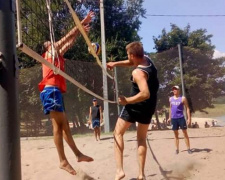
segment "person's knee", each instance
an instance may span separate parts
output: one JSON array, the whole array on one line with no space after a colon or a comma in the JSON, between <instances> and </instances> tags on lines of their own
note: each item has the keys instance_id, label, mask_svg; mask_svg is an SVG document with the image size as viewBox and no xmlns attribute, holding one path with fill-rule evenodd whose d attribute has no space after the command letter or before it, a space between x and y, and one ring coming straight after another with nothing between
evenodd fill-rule
<instances>
[{"instance_id":1,"label":"person's knee","mask_svg":"<svg viewBox=\"0 0 225 180\"><path fill-rule=\"evenodd\" d=\"M146 146L146 137L141 137L137 138L138 147L139 146Z\"/></svg>"},{"instance_id":2,"label":"person's knee","mask_svg":"<svg viewBox=\"0 0 225 180\"><path fill-rule=\"evenodd\" d=\"M179 139L179 133L178 132L174 132L175 138L178 139Z\"/></svg>"},{"instance_id":3,"label":"person's knee","mask_svg":"<svg viewBox=\"0 0 225 180\"><path fill-rule=\"evenodd\" d=\"M184 137L188 138L188 135L186 130L183 130L183 133Z\"/></svg>"},{"instance_id":4,"label":"person's knee","mask_svg":"<svg viewBox=\"0 0 225 180\"><path fill-rule=\"evenodd\" d=\"M53 127L53 134L56 135L62 135L63 131L62 132L62 128L58 127Z\"/></svg>"},{"instance_id":5,"label":"person's knee","mask_svg":"<svg viewBox=\"0 0 225 180\"><path fill-rule=\"evenodd\" d=\"M123 133L121 131L115 130L114 130L113 134L114 138L119 138L123 136Z\"/></svg>"}]
</instances>

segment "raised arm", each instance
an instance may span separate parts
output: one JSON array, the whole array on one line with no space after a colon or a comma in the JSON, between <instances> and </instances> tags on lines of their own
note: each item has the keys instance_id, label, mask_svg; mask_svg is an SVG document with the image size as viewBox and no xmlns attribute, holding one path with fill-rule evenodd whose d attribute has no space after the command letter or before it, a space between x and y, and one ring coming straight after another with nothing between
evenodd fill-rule
<instances>
[{"instance_id":1,"label":"raised arm","mask_svg":"<svg viewBox=\"0 0 225 180\"><path fill-rule=\"evenodd\" d=\"M124 67L128 67L133 66L133 63L131 61L127 60L123 60L123 61L109 62L107 64L107 68L111 70L112 68L113 70L113 67L119 66Z\"/></svg>"},{"instance_id":2,"label":"raised arm","mask_svg":"<svg viewBox=\"0 0 225 180\"><path fill-rule=\"evenodd\" d=\"M72 47L75 41L79 34L79 30L77 30L74 35L70 38L68 38L68 39L58 51L61 56L63 56L68 50L69 49ZM84 26L84 30L87 32L89 32L90 29L89 25L85 25L87 26Z\"/></svg>"},{"instance_id":3,"label":"raised arm","mask_svg":"<svg viewBox=\"0 0 225 180\"><path fill-rule=\"evenodd\" d=\"M75 27L71 30L63 37L58 41L55 44L55 48L57 52L59 52L60 55L64 55L65 52L74 44L75 40L79 34L79 29L76 27ZM91 10L87 15L81 22L81 23L83 26L86 32L89 32L90 29L89 24L94 16L94 14Z\"/></svg>"}]
</instances>

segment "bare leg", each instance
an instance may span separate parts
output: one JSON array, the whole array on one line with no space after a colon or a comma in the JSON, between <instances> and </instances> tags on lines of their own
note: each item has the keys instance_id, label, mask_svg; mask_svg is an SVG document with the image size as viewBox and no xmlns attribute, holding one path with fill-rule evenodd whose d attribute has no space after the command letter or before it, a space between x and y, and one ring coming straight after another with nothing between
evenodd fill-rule
<instances>
[{"instance_id":1,"label":"bare leg","mask_svg":"<svg viewBox=\"0 0 225 180\"><path fill-rule=\"evenodd\" d=\"M97 136L99 141L100 139L100 135L101 131L100 133L100 127L97 127Z\"/></svg>"},{"instance_id":2,"label":"bare leg","mask_svg":"<svg viewBox=\"0 0 225 180\"><path fill-rule=\"evenodd\" d=\"M189 148L190 150L190 144L189 137L187 131L188 130L182 130L184 135L185 142L188 150Z\"/></svg>"},{"instance_id":3,"label":"bare leg","mask_svg":"<svg viewBox=\"0 0 225 180\"><path fill-rule=\"evenodd\" d=\"M68 121L67 120L66 116L64 112L63 113L59 112L54 112L54 113L56 117L57 118L62 120L63 136L65 140L68 144L74 153L77 158L78 163L79 162L83 161L88 162L93 161L93 158L92 158L81 153L77 147L75 143L71 134L71 133Z\"/></svg>"},{"instance_id":4,"label":"bare leg","mask_svg":"<svg viewBox=\"0 0 225 180\"><path fill-rule=\"evenodd\" d=\"M98 134L97 129L97 127L95 127L94 130L94 134L96 141L98 141L97 134Z\"/></svg>"},{"instance_id":5,"label":"bare leg","mask_svg":"<svg viewBox=\"0 0 225 180\"><path fill-rule=\"evenodd\" d=\"M124 145L123 136L126 130L130 127L131 123L127 122L120 118L118 118L114 132L114 146L115 156L117 171L116 170L115 180L120 180L125 177L125 174L123 168L123 155Z\"/></svg>"},{"instance_id":6,"label":"bare leg","mask_svg":"<svg viewBox=\"0 0 225 180\"><path fill-rule=\"evenodd\" d=\"M139 169L139 174L137 179L144 179L145 176L144 175L145 162L146 158L147 151L146 138L149 125L150 124L144 124L138 123L137 134L138 149L138 153Z\"/></svg>"},{"instance_id":7,"label":"bare leg","mask_svg":"<svg viewBox=\"0 0 225 180\"><path fill-rule=\"evenodd\" d=\"M52 112L51 111L50 116L52 120L53 128L54 142L56 146L60 162L60 168L65 170L71 174L74 175L76 174L76 172L69 163L65 155L63 144L63 126L61 121L62 120L58 118L57 114L61 114L58 112Z\"/></svg>"},{"instance_id":8,"label":"bare leg","mask_svg":"<svg viewBox=\"0 0 225 180\"><path fill-rule=\"evenodd\" d=\"M175 140L175 144L177 152L179 152L179 135L178 130L174 130Z\"/></svg>"}]
</instances>

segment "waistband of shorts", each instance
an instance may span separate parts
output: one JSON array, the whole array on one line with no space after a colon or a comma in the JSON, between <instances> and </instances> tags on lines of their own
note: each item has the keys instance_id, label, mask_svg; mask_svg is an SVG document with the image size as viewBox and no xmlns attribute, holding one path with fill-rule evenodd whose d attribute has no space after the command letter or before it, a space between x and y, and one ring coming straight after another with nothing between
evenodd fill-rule
<instances>
[{"instance_id":1,"label":"waistband of shorts","mask_svg":"<svg viewBox=\"0 0 225 180\"><path fill-rule=\"evenodd\" d=\"M171 120L176 120L185 119L184 115L183 117L177 118L171 118Z\"/></svg>"},{"instance_id":2,"label":"waistband of shorts","mask_svg":"<svg viewBox=\"0 0 225 180\"><path fill-rule=\"evenodd\" d=\"M45 87L44 90L49 90L54 89L61 90L56 86L47 86L49 87Z\"/></svg>"}]
</instances>

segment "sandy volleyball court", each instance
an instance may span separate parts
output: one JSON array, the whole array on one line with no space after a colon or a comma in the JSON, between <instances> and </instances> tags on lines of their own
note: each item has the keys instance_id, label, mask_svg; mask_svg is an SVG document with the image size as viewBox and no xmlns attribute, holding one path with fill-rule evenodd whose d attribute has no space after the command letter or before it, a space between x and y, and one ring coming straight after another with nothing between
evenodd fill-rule
<instances>
[{"instance_id":1,"label":"sandy volleyball court","mask_svg":"<svg viewBox=\"0 0 225 180\"><path fill-rule=\"evenodd\" d=\"M146 163L146 176L147 180L153 180L172 179L177 180L188 179L197 180L201 179L206 180L220 180L224 179L225 169L225 127L217 127L203 128L202 124L204 124L205 120L199 119L200 129L188 129L193 154L189 154L187 153L185 144L183 139L180 139L180 152L177 156L175 153L175 149L173 133L171 130L153 131L148 131L148 149ZM79 137L75 137L75 142L82 152L94 158L94 162L86 163L85 162L77 163L75 157L66 143L65 145L65 149L68 159L71 164L77 171L77 175L73 176L66 172L58 168L59 164L56 149L54 145L52 137L40 138L21 138L22 170L22 179L25 180L114 180L115 166L112 134L102 135L102 139L100 142L96 142L93 136L89 135ZM126 175L125 180L136 180L138 170L136 148L136 132L127 132L124 137L125 142L124 161L124 168ZM180 137L183 137L181 130L180 132Z\"/></svg>"}]
</instances>

